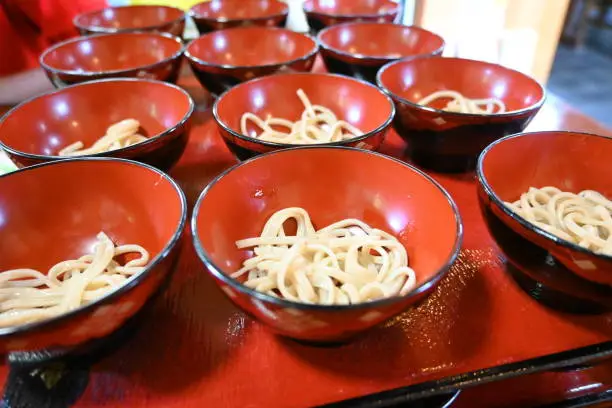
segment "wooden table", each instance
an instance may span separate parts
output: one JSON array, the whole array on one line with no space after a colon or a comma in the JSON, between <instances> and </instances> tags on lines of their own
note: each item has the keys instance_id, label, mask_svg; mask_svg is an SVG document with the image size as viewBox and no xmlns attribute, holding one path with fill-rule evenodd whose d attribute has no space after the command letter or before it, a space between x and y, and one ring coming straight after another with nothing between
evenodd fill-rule
<instances>
[{"instance_id":1,"label":"wooden table","mask_svg":"<svg viewBox=\"0 0 612 408\"><path fill-rule=\"evenodd\" d=\"M7 365L0 366L0 380L5 386L5 402L7 407L39 406L114 407L126 406L135 407L247 407L297 407L325 403L368 394L413 383L409 377L385 381L385 371L392 368L393 360L387 358L377 365L376 356L366 357L358 355L386 349L385 342L390 340L382 332L372 333L367 340L350 346L353 354L376 366L360 369L358 361L350 363L358 372L342 374L338 371L341 364L332 362L335 356L341 359L351 355L343 351L321 351L301 347L302 356L287 356L297 349L286 344L246 317L229 303L204 272L187 240L184 250L183 260L166 295L154 305L153 316L146 320L138 332L110 355L93 365L74 366L50 392L25 373L9 372ZM612 382L612 363L605 363L589 369L577 372L544 372L478 386L473 383L459 397L452 407L507 406L531 406L575 398L603 399ZM209 111L210 99L191 75L184 75L179 84L191 93L197 103L192 136L185 154L171 174L186 192L191 209L202 188L223 170L236 163L218 135ZM546 104L529 127L531 131L562 129L611 135L609 130L550 93ZM343 374L350 378L350 387L327 390L327 396L317 395L323 388L301 389L299 399L289 390L299 386L293 383L289 389L283 381L284 370L289 370L288 366L270 366L261 356L271 352L285 354L282 361L289 361L293 367L308 367L303 380L306 388L323 377L336 382ZM404 149L403 142L392 133L384 150L386 154L401 155ZM324 359L333 369L309 367L309 358ZM233 369L237 376L227 375ZM431 379L436 376L432 367ZM466 183L469 177L457 183Z\"/></svg>"}]
</instances>

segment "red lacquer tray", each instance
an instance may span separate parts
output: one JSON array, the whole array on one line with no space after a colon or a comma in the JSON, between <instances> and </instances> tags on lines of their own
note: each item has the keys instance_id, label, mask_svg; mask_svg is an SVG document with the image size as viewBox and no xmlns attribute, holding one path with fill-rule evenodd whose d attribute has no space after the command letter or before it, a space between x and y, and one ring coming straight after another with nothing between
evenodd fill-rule
<instances>
[{"instance_id":1,"label":"red lacquer tray","mask_svg":"<svg viewBox=\"0 0 612 408\"><path fill-rule=\"evenodd\" d=\"M348 345L332 348L314 348L276 337L232 306L217 288L199 261L187 235L179 267L166 294L154 304L152 312L139 329L123 346L89 370L84 390L74 405L80 407L294 407L314 406L366 397L349 403L367 405L401 402L506 378L582 364L612 356L612 315L576 315L560 313L541 305L520 289L507 272L504 259L488 233L479 211L473 174L453 175L432 174L451 194L459 207L465 228L464 245L458 260L437 291L423 304ZM210 102L191 76L182 78L182 85L192 93L200 106L186 153L171 174L185 189L191 208L203 187L224 169L236 163L218 135L215 124L206 106ZM570 110L552 96L531 126L531 130L563 128L604 133L605 129ZM394 132L390 132L382 152L403 159L405 145ZM599 385L591 390L600 392L610 385L612 370L606 363L599 371ZM570 380L561 373L552 374L558 387ZM0 382L7 383L8 367L0 366ZM588 380L572 377L575 387Z\"/></svg>"}]
</instances>

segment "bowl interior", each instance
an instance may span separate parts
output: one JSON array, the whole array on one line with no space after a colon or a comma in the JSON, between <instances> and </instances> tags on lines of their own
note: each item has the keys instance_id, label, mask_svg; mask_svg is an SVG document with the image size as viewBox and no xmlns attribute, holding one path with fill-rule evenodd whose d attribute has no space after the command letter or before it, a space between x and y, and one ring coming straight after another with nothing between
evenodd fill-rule
<instances>
[{"instance_id":1,"label":"bowl interior","mask_svg":"<svg viewBox=\"0 0 612 408\"><path fill-rule=\"evenodd\" d=\"M535 80L522 73L495 64L479 61L456 58L427 57L400 61L388 66L379 72L380 83L393 94L414 103L436 91L447 90L457 91L469 98L477 99L492 98L499 98L505 103L507 111L521 110L535 105L544 98L544 90ZM446 104L447 100L438 100L433 102L430 106L441 110Z\"/></svg>"},{"instance_id":2,"label":"bowl interior","mask_svg":"<svg viewBox=\"0 0 612 408\"><path fill-rule=\"evenodd\" d=\"M482 158L482 174L494 193L500 200L511 202L516 200L531 187L553 186L562 190L576 193L586 189L595 190L612 199L612 179L605 175L609 174L609 158L612 153L612 139L598 136L568 132L539 132L505 139L491 146ZM520 164L516 161L520 155Z\"/></svg>"},{"instance_id":3,"label":"bowl interior","mask_svg":"<svg viewBox=\"0 0 612 408\"><path fill-rule=\"evenodd\" d=\"M279 151L272 154L261 156L232 170L211 186L201 201L196 219L198 235L203 247L215 265L227 274L238 270L249 252L236 249L235 240L259 236L266 221L274 212L289 207L302 207L308 211L317 229L346 218L356 218L395 235L407 249L411 266L415 269L418 283L422 284L436 276L449 261L454 251L459 231L453 207L442 190L417 171L390 158L357 150L341 148L305 148Z\"/></svg>"},{"instance_id":4,"label":"bowl interior","mask_svg":"<svg viewBox=\"0 0 612 408\"><path fill-rule=\"evenodd\" d=\"M376 87L347 77L333 75L309 73L305 74L282 74L265 77L235 86L217 101L216 112L219 120L228 127L236 132L241 134L240 119L244 113L251 112L263 118L269 115L295 121L301 117L304 107L296 93L300 88L304 91L312 104L321 105L332 110L340 120L345 120L366 133L376 130L388 120L393 112L393 106L385 95ZM249 129L249 137L260 133L260 129L253 125Z\"/></svg>"},{"instance_id":5,"label":"bowl interior","mask_svg":"<svg viewBox=\"0 0 612 408\"><path fill-rule=\"evenodd\" d=\"M58 162L12 173L0 178L0 233L3 243L0 247L0 270L19 268L33 268L46 273L51 266L62 260L73 259L91 251L98 232L103 231L117 244L139 244L149 251L152 257L158 255L175 234L182 217L182 203L180 194L171 183L157 172L131 162L102 160L79 160Z\"/></svg>"},{"instance_id":6,"label":"bowl interior","mask_svg":"<svg viewBox=\"0 0 612 408\"><path fill-rule=\"evenodd\" d=\"M398 10L398 4L391 0L306 0L304 7L306 11L338 16L365 15L371 15L384 14Z\"/></svg>"},{"instance_id":7,"label":"bowl interior","mask_svg":"<svg viewBox=\"0 0 612 408\"><path fill-rule=\"evenodd\" d=\"M82 141L87 147L104 135L108 126L125 119L132 118L140 121L143 134L153 137L177 125L188 113L191 107L189 96L183 91L166 83L144 80L120 80L90 82L62 89L25 102L9 112L0 123L0 142L13 149L25 153L52 156L57 155L59 150L74 142Z\"/></svg>"},{"instance_id":8,"label":"bowl interior","mask_svg":"<svg viewBox=\"0 0 612 408\"><path fill-rule=\"evenodd\" d=\"M123 29L154 28L152 27L161 26L182 18L185 13L181 10L173 7L149 5L139 5L135 6L113 7L82 14L75 18L75 24L80 27L85 28L97 28L118 30Z\"/></svg>"},{"instance_id":9,"label":"bowl interior","mask_svg":"<svg viewBox=\"0 0 612 408\"><path fill-rule=\"evenodd\" d=\"M427 54L431 54L442 49L444 42L442 38L428 31L419 28L386 23L351 23L332 26L319 34L319 39L323 46L356 56L364 56L390 58L397 58ZM371 40L376 37L376 41Z\"/></svg>"},{"instance_id":10,"label":"bowl interior","mask_svg":"<svg viewBox=\"0 0 612 408\"><path fill-rule=\"evenodd\" d=\"M52 49L42 57L42 62L53 69L63 71L74 71L78 73L111 71L131 69L154 64L169 58L181 51L182 45L178 39L154 33L118 33L114 34L86 37L64 43Z\"/></svg>"},{"instance_id":11,"label":"bowl interior","mask_svg":"<svg viewBox=\"0 0 612 408\"><path fill-rule=\"evenodd\" d=\"M315 51L317 46L313 39L305 35L285 29L280 28L251 26L227 29L213 32L202 36L192 42L188 47L188 52L192 57L209 64L240 67L247 66L257 66L279 64L284 63L301 58Z\"/></svg>"},{"instance_id":12,"label":"bowl interior","mask_svg":"<svg viewBox=\"0 0 612 408\"><path fill-rule=\"evenodd\" d=\"M276 0L253 0L249 1L239 0L213 0L197 4L191 9L197 18L203 18L212 19L220 21L248 19L257 19L264 18L286 13L288 12L288 6L283 2Z\"/></svg>"}]
</instances>

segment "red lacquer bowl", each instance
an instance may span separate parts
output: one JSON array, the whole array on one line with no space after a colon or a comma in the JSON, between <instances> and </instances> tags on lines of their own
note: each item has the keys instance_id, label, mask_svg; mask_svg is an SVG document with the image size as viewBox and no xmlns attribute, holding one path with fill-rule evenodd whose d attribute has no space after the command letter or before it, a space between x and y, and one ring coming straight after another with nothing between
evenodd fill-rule
<instances>
[{"instance_id":1,"label":"red lacquer bowl","mask_svg":"<svg viewBox=\"0 0 612 408\"><path fill-rule=\"evenodd\" d=\"M108 126L125 119L132 118L141 122L141 134L150 137L147 141L123 148L96 154L91 156L105 156L131 159L150 164L163 170L171 168L181 156L187 144L194 102L186 91L169 83L151 80L126 78L118 78L88 82L60 89L26 101L9 111L0 121L0 145L18 166L27 166L65 158L57 155L60 149L80 140L88 147L105 134Z\"/></svg>"},{"instance_id":2,"label":"red lacquer bowl","mask_svg":"<svg viewBox=\"0 0 612 408\"><path fill-rule=\"evenodd\" d=\"M479 153L490 143L504 136L520 132L525 128L542 106L545 98L544 88L534 79L517 71L487 62L456 58L420 57L390 63L382 68L377 75L377 83L395 101L397 113L393 124L399 135L409 143L409 151L414 161L423 166L434 170L451 172L473 170ZM448 112L440 109L445 106L445 101L436 101L432 107L416 104L424 97L439 90L456 90L467 97L476 99L496 97L503 100L508 112L499 114L469 114Z\"/></svg>"},{"instance_id":3,"label":"red lacquer bowl","mask_svg":"<svg viewBox=\"0 0 612 408\"><path fill-rule=\"evenodd\" d=\"M376 87L365 82L339 75L307 73L269 75L237 86L227 92L217 99L213 107L213 115L218 125L221 135L228 146L239 159L243 160L261 153L287 148L295 147L297 145L264 141L253 137L262 131L254 126L249 125L250 136L242 133L240 124L242 115L248 111L264 118L269 115L294 121L300 119L304 106L296 93L300 88L304 91L312 104L325 106L333 111L340 120L345 120L365 133L357 138L324 144L329 146L337 145L352 146L367 150L378 150L384 140L387 131L392 121L395 111L392 100Z\"/></svg>"},{"instance_id":4,"label":"red lacquer bowl","mask_svg":"<svg viewBox=\"0 0 612 408\"><path fill-rule=\"evenodd\" d=\"M82 35L101 33L112 33L130 31L146 31L165 32L177 37L182 37L185 25L185 12L175 7L152 5L132 5L134 6L111 7L100 10L79 14L73 19L73 23Z\"/></svg>"},{"instance_id":5,"label":"red lacquer bowl","mask_svg":"<svg viewBox=\"0 0 612 408\"><path fill-rule=\"evenodd\" d=\"M337 24L356 21L363 22L393 23L398 15L400 7L399 3L391 0L306 0L304 6L309 26L315 33L326 27Z\"/></svg>"},{"instance_id":6,"label":"red lacquer bowl","mask_svg":"<svg viewBox=\"0 0 612 408\"><path fill-rule=\"evenodd\" d=\"M318 51L318 46L315 40L309 36L281 28L271 27L254 27L242 27L216 31L202 36L190 43L185 53L196 77L203 86L215 95L219 95L227 90L240 83L251 79L285 71L311 71Z\"/></svg>"},{"instance_id":7,"label":"red lacquer bowl","mask_svg":"<svg viewBox=\"0 0 612 408\"><path fill-rule=\"evenodd\" d=\"M45 51L40 58L40 64L45 70L52 83L57 87L103 78L122 77L133 77L146 78L172 82L176 82L182 61L183 47L181 40L166 33L142 32L106 34L75 38L55 45Z\"/></svg>"},{"instance_id":8,"label":"red lacquer bowl","mask_svg":"<svg viewBox=\"0 0 612 408\"><path fill-rule=\"evenodd\" d=\"M444 275L457 256L462 238L462 228L458 210L447 192L430 177L413 167L395 159L377 153L342 147L308 147L278 151L259 156L229 169L207 186L198 199L192 218L192 230L197 253L223 291L236 305L280 335L311 342L334 342L347 340L407 309L427 297ZM317 229L346 218L356 218L395 235L406 246L411 266L416 271L418 288L404 296L345 306L310 305L283 300L250 289L227 275L240 268L249 253L236 249L235 240L259 236L266 221L275 211L295 206L307 209Z\"/></svg>"},{"instance_id":9,"label":"red lacquer bowl","mask_svg":"<svg viewBox=\"0 0 612 408\"><path fill-rule=\"evenodd\" d=\"M478 161L477 172L481 207L493 236L510 261L523 272L530 273L525 266L533 264L540 258L550 266L555 266L558 272L531 276L537 281L560 292L585 298L590 301L599 301L594 295L590 296L588 290L600 295L602 288L585 285L584 281L607 287L608 293L607 302L599 302L612 309L612 282L612 256L600 255L559 238L528 222L506 207L502 202L514 202L531 187L554 186L564 191L577 192L584 190L595 190L610 198L612 197L612 180L610 176L609 158L612 153L612 138L581 133L552 131L520 134L506 137L492 144L483 151ZM569 279L570 271L581 280Z\"/></svg>"},{"instance_id":10,"label":"red lacquer bowl","mask_svg":"<svg viewBox=\"0 0 612 408\"><path fill-rule=\"evenodd\" d=\"M151 260L144 271L136 275L125 285L97 300L65 314L43 321L0 329L0 352L72 348L92 340L103 338L114 332L141 309L148 299L158 292L169 278L176 264L187 213L185 196L177 184L165 174L147 165L125 160L88 158L59 161L23 169L0 177L0 204L2 244L0 248L0 271L18 268L32 268L45 273L52 265L63 260L76 259L85 253L89 253L98 233L103 230L116 244L140 244L151 253Z\"/></svg>"},{"instance_id":11,"label":"red lacquer bowl","mask_svg":"<svg viewBox=\"0 0 612 408\"><path fill-rule=\"evenodd\" d=\"M438 56L442 54L445 43L441 37L431 32L415 26L407 26L389 23L363 23L355 22L331 26L319 32L317 38L321 48L321 54L328 71L363 79L375 84L377 71L387 63L403 58L422 56Z\"/></svg>"},{"instance_id":12,"label":"red lacquer bowl","mask_svg":"<svg viewBox=\"0 0 612 408\"><path fill-rule=\"evenodd\" d=\"M276 26L280 27L284 26L288 15L288 5L280 0L213 0L197 4L190 9L190 14L194 21L200 33L203 34L212 31L243 26Z\"/></svg>"}]
</instances>

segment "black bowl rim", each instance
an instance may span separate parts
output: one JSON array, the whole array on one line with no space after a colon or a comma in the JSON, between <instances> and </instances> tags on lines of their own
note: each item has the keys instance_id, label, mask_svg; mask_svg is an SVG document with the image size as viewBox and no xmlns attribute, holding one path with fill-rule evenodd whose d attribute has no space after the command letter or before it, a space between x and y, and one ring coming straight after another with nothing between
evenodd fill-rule
<instances>
[{"instance_id":1,"label":"black bowl rim","mask_svg":"<svg viewBox=\"0 0 612 408\"><path fill-rule=\"evenodd\" d=\"M368 309L393 304L419 295L435 286L447 273L459 254L463 239L463 226L459 210L449 193L436 181L430 176L415 167L400 160L380 153L342 146L337 147L321 146L307 146L269 152L252 158L246 161L239 163L224 171L206 186L199 196L193 211L191 221L192 238L197 255L203 263L214 276L240 292L258 300L289 308L314 311L332 311L339 312L347 310L353 310ZM385 298L372 301L346 305L325 305L301 303L271 296L247 287L238 281L225 274L218 266L214 264L201 242L199 237L197 220L201 204L210 190L228 174L234 170L258 160L262 160L271 155L276 155L297 150L306 150L309 149L346 150L359 154L376 156L381 159L392 161L424 178L436 187L442 194L453 211L455 218L456 234L453 248L444 265L429 279L405 295Z\"/></svg>"},{"instance_id":2,"label":"black bowl rim","mask_svg":"<svg viewBox=\"0 0 612 408\"><path fill-rule=\"evenodd\" d=\"M391 10L383 12L363 13L348 13L350 14L342 13L329 13L323 12L319 10L314 10L306 7L306 0L303 5L303 9L307 15L317 15L334 18L371 18L382 17L399 13L400 7L399 2L395 2L391 0L385 0L389 5L393 5L395 7Z\"/></svg>"},{"instance_id":3,"label":"black bowl rim","mask_svg":"<svg viewBox=\"0 0 612 408\"><path fill-rule=\"evenodd\" d=\"M487 153L497 145L506 141L517 138L530 137L537 137L545 135L568 135L594 137L606 139L612 144L612 138L591 133L570 131L556 131L525 132L511 135L499 139L492 143L483 150L478 159L476 169L476 173L478 181L491 201L505 214L525 228L548 240L557 245L607 261L612 263L612 255L599 254L564 239L558 237L531 223L508 208L504 205L504 201L500 199L489 184L486 177L483 163L486 157Z\"/></svg>"},{"instance_id":4,"label":"black bowl rim","mask_svg":"<svg viewBox=\"0 0 612 408\"><path fill-rule=\"evenodd\" d=\"M127 32L104 33L72 38L55 44L47 49L40 55L39 60L40 65L46 70L56 74L62 74L85 77L93 77L113 75L123 75L142 70L150 69L172 61L181 57L185 50L185 46L179 38L168 33L145 31L131 31ZM142 65L138 65L131 68L113 70L91 71L68 70L54 67L45 62L46 56L52 52L66 45L92 39L113 37L119 35L126 35L135 37L140 36L164 37L174 41L179 45L178 51L169 56L150 64Z\"/></svg>"},{"instance_id":5,"label":"black bowl rim","mask_svg":"<svg viewBox=\"0 0 612 408\"><path fill-rule=\"evenodd\" d=\"M385 130L392 122L395 116L396 108L391 98L374 85L366 81L338 74L324 73L296 73L289 73L277 74L273 77L302 75L315 76L327 76L339 78L343 80L354 81L359 84L373 88L386 98L389 103L390 111L386 120L379 126L373 130L353 138L335 142L323 143L317 144L317 146L344 146L349 143L353 143L365 140L375 134ZM221 94L214 102L212 112L214 118L217 124L233 136L239 139L249 142L273 148L288 149L304 146L311 146L309 145L302 145L265 141L246 135L234 130L219 118L218 105L226 95L231 91L246 84L250 84L257 81L270 80L273 76L264 76L247 81L237 85Z\"/></svg>"},{"instance_id":6,"label":"black bowl rim","mask_svg":"<svg viewBox=\"0 0 612 408\"><path fill-rule=\"evenodd\" d=\"M414 109L434 113L451 117L464 118L505 118L519 115L540 109L547 97L546 90L539 81L532 77L517 70L506 67L499 64L466 58L430 56L419 56L412 58L404 58L393 61L381 67L376 76L376 83L381 89L399 103L407 105ZM449 60L457 60L468 61L513 72L527 78L539 87L542 93L542 97L533 104L518 110L509 111L502 113L479 114L452 112L421 105L399 96L386 87L381 78L386 70L395 65L429 58L441 58Z\"/></svg>"},{"instance_id":7,"label":"black bowl rim","mask_svg":"<svg viewBox=\"0 0 612 408\"><path fill-rule=\"evenodd\" d=\"M358 60L367 60L394 61L399 59L414 58L422 56L437 56L441 55L446 45L445 40L438 34L415 25L407 25L384 22L353 21L329 26L323 29L317 34L316 38L321 48L332 53ZM348 26L384 26L393 29L409 29L417 32L424 33L440 40L441 44L438 48L430 52L397 57L391 57L384 55L376 55L354 54L341 49L330 46L323 40L322 36L329 31L341 29Z\"/></svg>"},{"instance_id":8,"label":"black bowl rim","mask_svg":"<svg viewBox=\"0 0 612 408\"><path fill-rule=\"evenodd\" d=\"M272 27L250 26L248 27L235 27L212 31L204 34L189 42L185 50L184 55L192 65L218 68L226 70L233 70L270 68L279 67L286 65L293 64L300 61L305 61L315 56L319 50L319 44L313 36L305 33L300 33L281 27ZM293 59L270 64L248 65L237 65L221 64L205 61L193 55L190 51L193 44L205 37L216 35L220 33L235 30L246 30L244 29L252 30L252 29L264 31L281 31L293 35L305 37L313 42L313 47L305 54Z\"/></svg>"},{"instance_id":9,"label":"black bowl rim","mask_svg":"<svg viewBox=\"0 0 612 408\"><path fill-rule=\"evenodd\" d=\"M145 31L154 29L185 20L186 16L185 12L179 8L165 5L155 5L136 4L132 5L116 6L81 13L75 16L72 20L74 26L81 30L98 33L113 33L135 31ZM163 23L141 27L131 27L115 28L85 25L79 23L79 19L85 16L102 13L107 10L124 9L128 8L160 8L177 10L181 12L181 16Z\"/></svg>"},{"instance_id":10,"label":"black bowl rim","mask_svg":"<svg viewBox=\"0 0 612 408\"><path fill-rule=\"evenodd\" d=\"M195 104L192 98L185 90L178 86L167 82L149 79L137 78L107 78L84 82L67 87L53 90L44 94L35 96L24 101L9 110L4 116L0 117L0 148L4 149L11 155L41 161L53 161L66 159L68 156L44 155L24 152L15 149L7 145L2 141L1 134L2 126L6 119L19 109L34 100L56 94L77 87L93 85L104 82L133 82L152 83L172 88L177 91L181 92L185 96L189 102L189 108L181 120L172 127L160 133L150 137L145 141L118 149L89 155L75 156L78 157L90 158L99 157L112 157L119 152L125 152L129 153L139 149L144 146L154 143L160 139L167 136L186 124L195 110Z\"/></svg>"},{"instance_id":11,"label":"black bowl rim","mask_svg":"<svg viewBox=\"0 0 612 408\"><path fill-rule=\"evenodd\" d=\"M156 257L152 259L142 272L135 275L118 288L92 302L60 315L42 320L20 325L0 328L0 338L30 331L37 331L63 322L77 316L84 314L101 305L111 302L136 286L163 260L169 255L181 238L187 222L187 203L185 194L176 181L163 172L150 165L131 160L116 158L106 158L80 157L44 163L20 169L0 176L0 180L9 177L48 166L54 166L69 165L73 162L91 161L104 163L108 162L139 167L140 169L156 173L173 187L180 202L181 214L177 228L169 240Z\"/></svg>"},{"instance_id":12,"label":"black bowl rim","mask_svg":"<svg viewBox=\"0 0 612 408\"><path fill-rule=\"evenodd\" d=\"M230 22L251 21L263 21L271 19L276 17L280 17L287 16L289 12L289 5L279 0L267 0L275 3L280 4L284 6L284 11L277 13L273 13L265 16L259 17L228 18L208 17L203 16L199 14L194 10L197 6L210 3L210 1L203 1L196 4L191 7L188 12L191 17L195 20L208 21L228 23ZM237 2L239 1L233 0Z\"/></svg>"}]
</instances>

